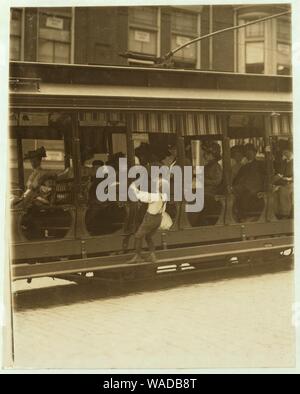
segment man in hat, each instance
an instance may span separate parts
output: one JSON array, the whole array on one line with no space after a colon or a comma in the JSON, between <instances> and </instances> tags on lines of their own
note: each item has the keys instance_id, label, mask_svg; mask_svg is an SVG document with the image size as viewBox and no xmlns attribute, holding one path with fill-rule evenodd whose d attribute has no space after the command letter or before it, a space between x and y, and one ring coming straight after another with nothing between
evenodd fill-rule
<instances>
[{"instance_id":1,"label":"man in hat","mask_svg":"<svg viewBox=\"0 0 300 394\"><path fill-rule=\"evenodd\" d=\"M219 189L222 185L223 173L222 168L219 162L222 158L220 145L216 142L212 142L206 141L201 146L203 154L204 164L204 206L202 211L195 214L190 218L193 224L198 226L200 222L202 226L203 225L209 225L210 221L209 217L219 212L220 206L219 202L215 201L215 196L220 193Z\"/></svg>"},{"instance_id":2,"label":"man in hat","mask_svg":"<svg viewBox=\"0 0 300 394\"><path fill-rule=\"evenodd\" d=\"M203 155L205 163L204 168L204 194L206 195L215 196L218 192L218 188L221 184L223 175L222 167L220 166L219 162L222 158L220 145L216 142L207 143L202 145Z\"/></svg>"},{"instance_id":3,"label":"man in hat","mask_svg":"<svg viewBox=\"0 0 300 394\"><path fill-rule=\"evenodd\" d=\"M247 163L241 167L233 182L233 190L236 196L236 204L239 215L241 219L247 216L247 212L258 211L262 210L263 201L257 197L258 193L265 190L265 178L266 170L264 161L260 161L256 159L257 151L254 144L249 143L244 146L245 157L247 158Z\"/></svg>"},{"instance_id":4,"label":"man in hat","mask_svg":"<svg viewBox=\"0 0 300 394\"><path fill-rule=\"evenodd\" d=\"M231 148L231 178L233 183L239 171L243 165L247 163L247 159L246 159L244 151L244 147L241 145L236 145Z\"/></svg>"},{"instance_id":5,"label":"man in hat","mask_svg":"<svg viewBox=\"0 0 300 394\"><path fill-rule=\"evenodd\" d=\"M177 163L177 156L178 158L177 148L176 144L169 144L167 148L166 155L161 161L162 164L169 167L170 169L176 165Z\"/></svg>"}]
</instances>

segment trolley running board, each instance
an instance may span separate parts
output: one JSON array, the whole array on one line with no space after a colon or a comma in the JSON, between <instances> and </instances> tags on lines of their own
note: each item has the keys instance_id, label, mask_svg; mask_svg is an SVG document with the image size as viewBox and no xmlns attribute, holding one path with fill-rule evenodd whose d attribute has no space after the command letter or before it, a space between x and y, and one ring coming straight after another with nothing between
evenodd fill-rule
<instances>
[{"instance_id":1,"label":"trolley running board","mask_svg":"<svg viewBox=\"0 0 300 394\"><path fill-rule=\"evenodd\" d=\"M197 246L182 248L177 248L157 251L157 256L158 260L156 264L158 267L162 266L186 263L198 264L211 261L218 259L223 259L245 255L250 257L254 255L263 256L272 253L278 253L282 250L294 247L293 237L289 236L277 237L236 242ZM12 266L12 274L13 280L43 277L48 276L57 276L65 274L93 272L98 271L119 270L123 269L153 265L153 263L147 262L135 264L128 263L133 254L123 254L121 255L115 255L58 261L41 263L23 264L16 264Z\"/></svg>"}]
</instances>

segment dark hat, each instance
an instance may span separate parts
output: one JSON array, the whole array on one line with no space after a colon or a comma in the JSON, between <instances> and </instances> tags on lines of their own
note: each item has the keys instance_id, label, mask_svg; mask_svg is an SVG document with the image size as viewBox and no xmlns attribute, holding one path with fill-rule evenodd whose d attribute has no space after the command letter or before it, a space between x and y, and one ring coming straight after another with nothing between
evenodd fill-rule
<instances>
[{"instance_id":1,"label":"dark hat","mask_svg":"<svg viewBox=\"0 0 300 394\"><path fill-rule=\"evenodd\" d=\"M221 149L219 144L215 142L205 142L207 143L203 143L201 146L204 152L210 153L214 156L216 160L220 160L222 156L221 155Z\"/></svg>"},{"instance_id":2,"label":"dark hat","mask_svg":"<svg viewBox=\"0 0 300 394\"><path fill-rule=\"evenodd\" d=\"M92 147L88 146L84 147L81 151L81 160L84 161L91 160L89 159L93 158L94 154L94 149Z\"/></svg>"},{"instance_id":3,"label":"dark hat","mask_svg":"<svg viewBox=\"0 0 300 394\"><path fill-rule=\"evenodd\" d=\"M35 150L31 151L29 151L25 154L24 159L25 160L29 160L35 158L42 158L47 156L45 148L43 146Z\"/></svg>"},{"instance_id":4,"label":"dark hat","mask_svg":"<svg viewBox=\"0 0 300 394\"><path fill-rule=\"evenodd\" d=\"M105 163L101 160L95 160L92 162L92 166L103 166L104 164Z\"/></svg>"},{"instance_id":5,"label":"dark hat","mask_svg":"<svg viewBox=\"0 0 300 394\"><path fill-rule=\"evenodd\" d=\"M256 153L257 153L257 149L254 144L251 143L247 143L244 147L244 151L252 151Z\"/></svg>"},{"instance_id":6,"label":"dark hat","mask_svg":"<svg viewBox=\"0 0 300 394\"><path fill-rule=\"evenodd\" d=\"M231 153L235 153L236 152L241 154L245 154L244 153L245 150L243 145L233 145L235 146L231 147Z\"/></svg>"}]
</instances>

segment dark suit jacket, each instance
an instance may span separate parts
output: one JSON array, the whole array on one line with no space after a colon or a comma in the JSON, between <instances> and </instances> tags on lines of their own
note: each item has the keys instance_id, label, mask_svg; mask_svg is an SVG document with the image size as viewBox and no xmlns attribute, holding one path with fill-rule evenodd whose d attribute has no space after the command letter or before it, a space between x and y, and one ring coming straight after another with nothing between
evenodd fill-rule
<instances>
[{"instance_id":1,"label":"dark suit jacket","mask_svg":"<svg viewBox=\"0 0 300 394\"><path fill-rule=\"evenodd\" d=\"M288 160L284 160L281 167L280 172L284 177L292 178L293 176L293 160L287 161Z\"/></svg>"},{"instance_id":2,"label":"dark suit jacket","mask_svg":"<svg viewBox=\"0 0 300 394\"><path fill-rule=\"evenodd\" d=\"M242 192L249 192L252 194L254 194L264 190L265 188L265 163L262 161L255 160L242 166L234 180L233 186L237 193Z\"/></svg>"},{"instance_id":3,"label":"dark suit jacket","mask_svg":"<svg viewBox=\"0 0 300 394\"><path fill-rule=\"evenodd\" d=\"M274 184L276 185L280 185L282 186L288 184L288 181L284 179L278 177L277 174L283 175L281 176L284 178L291 178L291 182L293 179L293 160L287 161L288 160L284 160L281 162L280 169L279 167L276 176L275 174L274 180Z\"/></svg>"}]
</instances>

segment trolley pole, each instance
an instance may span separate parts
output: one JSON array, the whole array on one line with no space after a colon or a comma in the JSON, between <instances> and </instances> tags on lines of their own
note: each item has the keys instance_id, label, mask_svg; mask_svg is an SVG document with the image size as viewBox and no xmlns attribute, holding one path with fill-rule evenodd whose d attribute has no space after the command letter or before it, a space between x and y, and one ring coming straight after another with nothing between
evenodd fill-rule
<instances>
[{"instance_id":1,"label":"trolley pole","mask_svg":"<svg viewBox=\"0 0 300 394\"><path fill-rule=\"evenodd\" d=\"M175 123L176 131L176 138L177 156L179 160L179 163L178 163L182 170L183 170L186 161L185 146L184 138L181 134L182 128L182 124L181 122L182 116L180 113L176 113L175 116L176 125ZM176 224L177 222L180 230L181 229L185 227L188 226L188 223L185 210L185 204L186 206L185 200L184 202L180 204L177 202L175 202L177 210L177 217L179 217L179 221L176 220ZM182 190L184 190L183 179L182 180Z\"/></svg>"},{"instance_id":2,"label":"trolley pole","mask_svg":"<svg viewBox=\"0 0 300 394\"><path fill-rule=\"evenodd\" d=\"M227 224L232 224L236 222L233 217L233 213L234 197L232 189L232 174L231 161L230 142L230 138L228 129L229 127L229 115L222 115L222 134L223 138L222 139L223 157L224 169L225 169L224 174L224 178L226 198L225 213L224 222L227 226Z\"/></svg>"},{"instance_id":3,"label":"trolley pole","mask_svg":"<svg viewBox=\"0 0 300 394\"><path fill-rule=\"evenodd\" d=\"M86 229L85 216L86 212L86 208L84 204L84 199L82 187L81 166L80 140L79 127L79 115L77 110L72 113L72 138L73 136L72 145L73 157L75 194L74 198L76 207L75 235L77 239L83 236L88 236L88 233ZM82 241L82 257L85 257L86 254L84 241Z\"/></svg>"},{"instance_id":4,"label":"trolley pole","mask_svg":"<svg viewBox=\"0 0 300 394\"><path fill-rule=\"evenodd\" d=\"M266 220L269 222L276 221L276 217L274 211L273 175L274 175L273 157L272 148L271 125L271 120L272 122L271 115L267 115L265 118L265 124L264 139L265 144L266 170L266 187L267 199Z\"/></svg>"},{"instance_id":5,"label":"trolley pole","mask_svg":"<svg viewBox=\"0 0 300 394\"><path fill-rule=\"evenodd\" d=\"M22 144L22 139L19 135L17 138L17 151L18 169L18 177L19 187L22 191L23 192L25 188L24 173L23 149Z\"/></svg>"},{"instance_id":6,"label":"trolley pole","mask_svg":"<svg viewBox=\"0 0 300 394\"><path fill-rule=\"evenodd\" d=\"M291 14L291 11L286 11L276 14L272 15L262 18L249 22L240 25L236 25L228 28L223 29L207 34L203 36L197 37L173 49L166 54L162 59L162 65L166 67L170 64L170 61L173 56L179 51L188 46L194 43L196 43L205 39L209 39L226 32L237 30L255 24L273 19L274 19L287 15Z\"/></svg>"},{"instance_id":7,"label":"trolley pole","mask_svg":"<svg viewBox=\"0 0 300 394\"><path fill-rule=\"evenodd\" d=\"M81 163L80 146L79 125L78 112L76 111L72 113L72 120L73 142L73 164L74 168L75 188L75 197L77 205L79 205L80 198L81 192Z\"/></svg>"}]
</instances>

